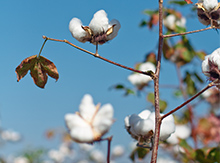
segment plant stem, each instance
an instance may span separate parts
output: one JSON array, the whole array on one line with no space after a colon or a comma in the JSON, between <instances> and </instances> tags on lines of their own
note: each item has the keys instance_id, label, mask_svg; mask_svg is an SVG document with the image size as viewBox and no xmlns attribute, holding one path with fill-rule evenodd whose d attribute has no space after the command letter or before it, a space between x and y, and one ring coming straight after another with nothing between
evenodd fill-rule
<instances>
[{"instance_id":1,"label":"plant stem","mask_svg":"<svg viewBox=\"0 0 220 163\"><path fill-rule=\"evenodd\" d=\"M171 37L184 35L189 34L200 32L211 29L213 29L213 27L211 26L203 29L191 31L187 32L174 34L165 35L162 37L166 38Z\"/></svg>"},{"instance_id":2,"label":"plant stem","mask_svg":"<svg viewBox=\"0 0 220 163\"><path fill-rule=\"evenodd\" d=\"M39 57L43 49L45 44L48 39L46 37L42 46L38 55L38 57Z\"/></svg>"},{"instance_id":3,"label":"plant stem","mask_svg":"<svg viewBox=\"0 0 220 163\"><path fill-rule=\"evenodd\" d=\"M162 116L162 120L163 119L168 116L180 109L192 101L204 92L213 86L214 86L214 82L212 82L209 84L203 89L192 97L177 107L169 112Z\"/></svg>"},{"instance_id":4,"label":"plant stem","mask_svg":"<svg viewBox=\"0 0 220 163\"><path fill-rule=\"evenodd\" d=\"M107 159L107 163L110 163L110 156L111 146L112 136L107 138L108 142L108 146Z\"/></svg>"},{"instance_id":5,"label":"plant stem","mask_svg":"<svg viewBox=\"0 0 220 163\"><path fill-rule=\"evenodd\" d=\"M43 39L49 40L53 41L62 42L66 43L80 50L93 56L100 59L105 61L109 63L120 67L128 70L142 74L147 75L151 77L153 79L155 78L155 74L153 73L151 72L153 71L142 71L131 68L120 64L112 61L100 56L99 54L93 53L89 51L79 47L73 44L67 40L63 40L50 38L45 36L43 36Z\"/></svg>"},{"instance_id":6,"label":"plant stem","mask_svg":"<svg viewBox=\"0 0 220 163\"><path fill-rule=\"evenodd\" d=\"M155 163L157 162L158 148L159 144L160 128L161 122L162 120L160 114L159 97L159 79L161 64L162 53L163 43L163 0L159 0L159 43L158 47L157 64L155 76L156 74L156 76L154 80L154 86L155 104L155 130L153 143L154 143L152 151L151 162L151 163Z\"/></svg>"}]
</instances>

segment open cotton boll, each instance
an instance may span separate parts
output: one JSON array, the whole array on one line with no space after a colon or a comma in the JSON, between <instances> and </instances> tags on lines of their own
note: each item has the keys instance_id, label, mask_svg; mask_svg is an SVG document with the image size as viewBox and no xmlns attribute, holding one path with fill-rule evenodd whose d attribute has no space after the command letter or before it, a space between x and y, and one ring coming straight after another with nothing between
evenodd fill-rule
<instances>
[{"instance_id":1,"label":"open cotton boll","mask_svg":"<svg viewBox=\"0 0 220 163\"><path fill-rule=\"evenodd\" d=\"M124 120L125 126L126 128L130 127L130 125L129 120L130 116L126 116Z\"/></svg>"},{"instance_id":2,"label":"open cotton boll","mask_svg":"<svg viewBox=\"0 0 220 163\"><path fill-rule=\"evenodd\" d=\"M78 126L77 126L71 129L70 131L70 135L73 140L80 143L89 142L93 142L94 140L94 136L91 126L87 125L89 126L82 126L84 127Z\"/></svg>"},{"instance_id":3,"label":"open cotton boll","mask_svg":"<svg viewBox=\"0 0 220 163\"><path fill-rule=\"evenodd\" d=\"M143 119L146 119L150 116L151 112L152 111L146 110L145 110L138 114L139 117Z\"/></svg>"},{"instance_id":4,"label":"open cotton boll","mask_svg":"<svg viewBox=\"0 0 220 163\"><path fill-rule=\"evenodd\" d=\"M191 128L187 125L176 125L176 131L175 132L177 136L178 137L182 139L187 139L191 134Z\"/></svg>"},{"instance_id":5,"label":"open cotton boll","mask_svg":"<svg viewBox=\"0 0 220 163\"><path fill-rule=\"evenodd\" d=\"M209 79L211 81L216 81L215 83L218 88L220 88L219 83L220 85L220 48L216 49L212 54L206 56L204 61L202 63L202 70L205 76L206 75Z\"/></svg>"},{"instance_id":6,"label":"open cotton boll","mask_svg":"<svg viewBox=\"0 0 220 163\"><path fill-rule=\"evenodd\" d=\"M140 119L141 121L141 118L136 114L132 114L129 118L129 122L130 126L132 126L136 124Z\"/></svg>"},{"instance_id":7,"label":"open cotton boll","mask_svg":"<svg viewBox=\"0 0 220 163\"><path fill-rule=\"evenodd\" d=\"M110 128L113 122L113 108L111 104L106 104L102 106L96 115L94 119L93 124L92 124L95 131L97 133L101 135L105 134Z\"/></svg>"},{"instance_id":8,"label":"open cotton boll","mask_svg":"<svg viewBox=\"0 0 220 163\"><path fill-rule=\"evenodd\" d=\"M92 30L94 35L96 35L102 33L103 31L106 32L108 28L109 20L108 20L106 12L104 10L100 10L96 12L93 17L89 25L90 29Z\"/></svg>"},{"instance_id":9,"label":"open cotton boll","mask_svg":"<svg viewBox=\"0 0 220 163\"><path fill-rule=\"evenodd\" d=\"M82 24L81 20L77 18L73 18L70 22L69 25L69 29L73 37L79 41L84 43L85 41L86 43L87 39L85 39L89 37L88 33L84 30L83 31Z\"/></svg>"},{"instance_id":10,"label":"open cotton boll","mask_svg":"<svg viewBox=\"0 0 220 163\"><path fill-rule=\"evenodd\" d=\"M115 145L117 146L113 147L112 154L113 157L118 157L122 156L125 152L125 151L124 147L120 145Z\"/></svg>"},{"instance_id":11,"label":"open cotton boll","mask_svg":"<svg viewBox=\"0 0 220 163\"><path fill-rule=\"evenodd\" d=\"M176 29L175 28L175 22L176 18L175 15L171 14L169 15L163 20L164 26L172 30Z\"/></svg>"},{"instance_id":12,"label":"open cotton boll","mask_svg":"<svg viewBox=\"0 0 220 163\"><path fill-rule=\"evenodd\" d=\"M164 119L163 120L161 125L160 136L160 140L162 140L162 141L167 139L171 134L175 132L175 126L174 119L172 115L170 115Z\"/></svg>"},{"instance_id":13,"label":"open cotton boll","mask_svg":"<svg viewBox=\"0 0 220 163\"><path fill-rule=\"evenodd\" d=\"M134 130L137 135L141 135L144 136L148 134L149 132L149 131L153 130L153 121L150 119L142 119L138 121L133 127Z\"/></svg>"},{"instance_id":14,"label":"open cotton boll","mask_svg":"<svg viewBox=\"0 0 220 163\"><path fill-rule=\"evenodd\" d=\"M72 130L71 129L78 126L83 127L90 125L77 114L66 114L65 117L65 121L68 128L68 129Z\"/></svg>"},{"instance_id":15,"label":"open cotton boll","mask_svg":"<svg viewBox=\"0 0 220 163\"><path fill-rule=\"evenodd\" d=\"M162 120L162 122L160 130L160 140L164 141L165 140L173 133L175 132L175 126L174 119L172 115L170 115L168 116ZM155 132L155 112L152 112L150 116L149 115L149 119L150 119L154 122L153 125L153 132ZM162 116L163 116L163 114L159 114Z\"/></svg>"},{"instance_id":16,"label":"open cotton boll","mask_svg":"<svg viewBox=\"0 0 220 163\"><path fill-rule=\"evenodd\" d=\"M91 122L92 119L97 109L93 102L92 96L88 94L84 95L84 96L79 107L79 110L80 114L86 121Z\"/></svg>"},{"instance_id":17,"label":"open cotton boll","mask_svg":"<svg viewBox=\"0 0 220 163\"><path fill-rule=\"evenodd\" d=\"M203 6L206 10L210 11L213 10L217 5L218 7L218 1L216 0L203 0Z\"/></svg>"}]
</instances>

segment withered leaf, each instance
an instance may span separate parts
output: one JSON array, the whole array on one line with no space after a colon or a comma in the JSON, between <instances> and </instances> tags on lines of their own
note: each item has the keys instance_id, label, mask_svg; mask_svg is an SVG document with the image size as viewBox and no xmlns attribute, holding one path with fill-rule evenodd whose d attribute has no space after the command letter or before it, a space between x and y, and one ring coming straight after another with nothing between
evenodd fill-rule
<instances>
[{"instance_id":1,"label":"withered leaf","mask_svg":"<svg viewBox=\"0 0 220 163\"><path fill-rule=\"evenodd\" d=\"M56 66L55 67L54 63L42 56L40 56L40 62L47 74L51 77L55 79L56 79L56 81L58 80L59 76Z\"/></svg>"},{"instance_id":2,"label":"withered leaf","mask_svg":"<svg viewBox=\"0 0 220 163\"><path fill-rule=\"evenodd\" d=\"M23 78L35 63L37 55L32 55L34 56L31 56L25 59L21 62L19 66L17 66L16 71L15 71L17 75L17 80L19 83L20 79L21 79Z\"/></svg>"},{"instance_id":3,"label":"withered leaf","mask_svg":"<svg viewBox=\"0 0 220 163\"><path fill-rule=\"evenodd\" d=\"M30 69L30 73L36 85L41 88L44 88L45 84L47 83L48 75L53 78L57 80L56 81L58 80L59 76L57 69L53 62L52 62L44 57L35 55L33 55L23 60L20 65L16 68L17 80L18 81L24 77Z\"/></svg>"},{"instance_id":4,"label":"withered leaf","mask_svg":"<svg viewBox=\"0 0 220 163\"><path fill-rule=\"evenodd\" d=\"M45 70L44 69L39 61L39 59L36 63L35 61L35 64L30 71L31 71L30 73L34 81L34 82L38 87L43 88L44 88L44 87L47 82L48 77Z\"/></svg>"}]
</instances>

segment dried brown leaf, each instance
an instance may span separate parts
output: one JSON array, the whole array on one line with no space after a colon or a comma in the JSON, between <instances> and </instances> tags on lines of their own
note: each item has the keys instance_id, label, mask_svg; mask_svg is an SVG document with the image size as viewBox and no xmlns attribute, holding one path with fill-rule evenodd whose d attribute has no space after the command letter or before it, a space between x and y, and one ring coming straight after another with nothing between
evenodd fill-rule
<instances>
[{"instance_id":1,"label":"dried brown leaf","mask_svg":"<svg viewBox=\"0 0 220 163\"><path fill-rule=\"evenodd\" d=\"M37 55L32 55L34 56L31 56L25 59L21 62L19 66L18 65L15 71L17 75L17 81L19 82L27 73L34 65L36 60Z\"/></svg>"}]
</instances>

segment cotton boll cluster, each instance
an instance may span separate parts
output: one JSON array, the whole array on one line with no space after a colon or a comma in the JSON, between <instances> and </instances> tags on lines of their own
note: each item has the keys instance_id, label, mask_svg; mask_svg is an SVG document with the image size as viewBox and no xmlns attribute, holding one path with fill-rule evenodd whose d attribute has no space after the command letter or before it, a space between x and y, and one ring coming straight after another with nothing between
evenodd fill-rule
<instances>
[{"instance_id":1,"label":"cotton boll cluster","mask_svg":"<svg viewBox=\"0 0 220 163\"><path fill-rule=\"evenodd\" d=\"M19 133L12 130L4 130L2 131L1 131L0 135L3 140L8 141L16 142L20 140L21 140L21 135Z\"/></svg>"},{"instance_id":2,"label":"cotton boll cluster","mask_svg":"<svg viewBox=\"0 0 220 163\"><path fill-rule=\"evenodd\" d=\"M149 110L145 110L143 111L137 115L138 114L133 114L125 118L125 126L128 132L132 137L140 142L145 142L149 143L149 141L153 136L155 129L155 112L150 112ZM174 120L172 115L171 115L162 120L160 135L160 140L164 141L165 140L175 131L175 127Z\"/></svg>"},{"instance_id":3,"label":"cotton boll cluster","mask_svg":"<svg viewBox=\"0 0 220 163\"><path fill-rule=\"evenodd\" d=\"M188 139L186 138L190 137L191 133L191 128L186 124L182 125L176 125L176 127L175 132L171 134L171 135L166 141L171 144L177 144L179 143L179 139Z\"/></svg>"},{"instance_id":4,"label":"cotton boll cluster","mask_svg":"<svg viewBox=\"0 0 220 163\"><path fill-rule=\"evenodd\" d=\"M217 0L200 0L198 1L200 2L196 3L197 7L197 12L198 18L201 23L205 25L207 25L211 24L211 26L213 26L217 28L220 28L220 2L219 4Z\"/></svg>"},{"instance_id":5,"label":"cotton boll cluster","mask_svg":"<svg viewBox=\"0 0 220 163\"><path fill-rule=\"evenodd\" d=\"M65 117L66 124L69 130L71 138L75 141L81 143L91 143L91 142L100 140L103 135L108 131L113 123L113 108L111 104L106 104L101 107L101 109L99 104L95 106L93 103L93 99L92 99L91 95L86 94L83 98L79 107L79 111L74 114L66 114Z\"/></svg>"},{"instance_id":6,"label":"cotton boll cluster","mask_svg":"<svg viewBox=\"0 0 220 163\"><path fill-rule=\"evenodd\" d=\"M74 152L70 146L70 144L66 143L62 143L59 148L58 150L53 149L49 150L48 155L49 158L55 162L60 163L64 162L67 157L72 157L74 156Z\"/></svg>"},{"instance_id":7,"label":"cotton boll cluster","mask_svg":"<svg viewBox=\"0 0 220 163\"><path fill-rule=\"evenodd\" d=\"M178 17L172 14L168 14L170 15L166 16L166 18L164 18L163 22L165 27L166 27L170 30L174 31L177 25L178 26L184 28L185 28L186 21L185 17L177 18Z\"/></svg>"},{"instance_id":8,"label":"cotton boll cluster","mask_svg":"<svg viewBox=\"0 0 220 163\"><path fill-rule=\"evenodd\" d=\"M83 26L81 20L77 18L73 18L70 22L69 25L69 29L73 37L79 41L84 43L84 42L88 41L96 45L97 44L103 44L108 41L111 40L116 37L119 30L121 26L119 22L120 21L118 21L114 19L113 20L109 22L106 12L103 10L98 10L94 15L89 25L90 26Z\"/></svg>"},{"instance_id":9,"label":"cotton boll cluster","mask_svg":"<svg viewBox=\"0 0 220 163\"><path fill-rule=\"evenodd\" d=\"M220 48L216 49L212 54L206 56L204 61L202 63L202 70L205 76L206 75L210 81L215 81L215 85L219 88L220 88Z\"/></svg>"},{"instance_id":10,"label":"cotton boll cluster","mask_svg":"<svg viewBox=\"0 0 220 163\"><path fill-rule=\"evenodd\" d=\"M141 89L151 81L152 79L151 77L143 74L138 73L134 73L128 76L128 80L139 89ZM156 68L154 64L150 62L147 62L140 64L138 68L138 70L143 71L148 71L150 70L154 72L156 71Z\"/></svg>"}]
</instances>

